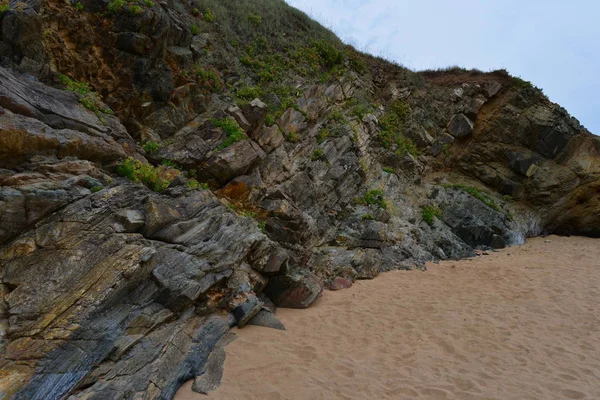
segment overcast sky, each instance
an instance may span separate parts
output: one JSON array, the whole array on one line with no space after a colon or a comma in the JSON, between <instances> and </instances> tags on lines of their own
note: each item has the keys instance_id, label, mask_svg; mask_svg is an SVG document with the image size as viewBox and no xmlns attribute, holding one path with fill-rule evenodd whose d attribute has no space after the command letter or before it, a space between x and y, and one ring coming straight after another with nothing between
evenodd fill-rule
<instances>
[{"instance_id":1,"label":"overcast sky","mask_svg":"<svg viewBox=\"0 0 600 400\"><path fill-rule=\"evenodd\" d=\"M412 69L438 68L453 65L484 70L505 68L512 74L533 82L536 86L541 87L551 100L563 106L593 133L600 134L600 1L596 0L404 0L285 0L290 4L304 11L334 31L346 42L354 45L358 48L396 61Z\"/></svg>"}]
</instances>

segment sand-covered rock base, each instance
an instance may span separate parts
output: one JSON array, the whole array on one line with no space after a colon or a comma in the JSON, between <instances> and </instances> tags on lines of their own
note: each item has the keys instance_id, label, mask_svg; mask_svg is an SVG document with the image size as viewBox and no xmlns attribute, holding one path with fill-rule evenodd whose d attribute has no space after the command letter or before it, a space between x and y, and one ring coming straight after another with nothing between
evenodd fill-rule
<instances>
[{"instance_id":1,"label":"sand-covered rock base","mask_svg":"<svg viewBox=\"0 0 600 400\"><path fill-rule=\"evenodd\" d=\"M524 245L473 259L428 266L428 271L400 271L387 273L372 281L360 281L348 290L327 293L312 307L306 310L279 309L277 314L288 330L283 331L251 326L235 332L239 338L226 348L227 356L222 384L208 399L467 399L599 399L600 392L600 239L552 237L531 239ZM192 392L190 382L176 395L178 400L207 399Z\"/></svg>"}]
</instances>

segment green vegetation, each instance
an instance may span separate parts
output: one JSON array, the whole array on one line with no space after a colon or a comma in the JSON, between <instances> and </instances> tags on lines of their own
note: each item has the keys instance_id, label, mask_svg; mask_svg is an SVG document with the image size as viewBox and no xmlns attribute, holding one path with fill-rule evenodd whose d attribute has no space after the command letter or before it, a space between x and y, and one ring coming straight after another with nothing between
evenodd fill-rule
<instances>
[{"instance_id":1,"label":"green vegetation","mask_svg":"<svg viewBox=\"0 0 600 400\"><path fill-rule=\"evenodd\" d=\"M408 153L416 157L420 155L420 153L410 138L405 137L402 132L405 123L411 113L410 106L405 102L397 100L392 103L389 109L380 120L380 131L378 135L378 139L381 145L387 149L395 149L397 155L402 156Z\"/></svg>"},{"instance_id":2,"label":"green vegetation","mask_svg":"<svg viewBox=\"0 0 600 400\"><path fill-rule=\"evenodd\" d=\"M438 220L441 216L441 211L437 206L433 205L427 205L422 208L422 215L423 219L427 224L431 226L434 222L434 218L438 218Z\"/></svg>"},{"instance_id":3,"label":"green vegetation","mask_svg":"<svg viewBox=\"0 0 600 400\"><path fill-rule=\"evenodd\" d=\"M112 110L107 106L103 104L100 97L96 92L92 91L88 84L85 82L80 82L72 79L65 75L59 75L59 80L64 86L66 90L76 93L80 96L79 101L85 108L96 113L96 114L100 121L104 123L104 121L100 113L112 114Z\"/></svg>"},{"instance_id":4,"label":"green vegetation","mask_svg":"<svg viewBox=\"0 0 600 400\"><path fill-rule=\"evenodd\" d=\"M245 211L241 214L245 217L254 219L255 217L256 219L256 213L252 211Z\"/></svg>"},{"instance_id":5,"label":"green vegetation","mask_svg":"<svg viewBox=\"0 0 600 400\"><path fill-rule=\"evenodd\" d=\"M157 142L149 141L143 145L143 149L146 153L150 154L154 153L159 150L160 146Z\"/></svg>"},{"instance_id":6,"label":"green vegetation","mask_svg":"<svg viewBox=\"0 0 600 400\"><path fill-rule=\"evenodd\" d=\"M367 65L362 56L355 50L351 48L347 48L346 55L348 59L350 67L355 71L360 74L364 74L367 70Z\"/></svg>"},{"instance_id":7,"label":"green vegetation","mask_svg":"<svg viewBox=\"0 0 600 400\"><path fill-rule=\"evenodd\" d=\"M472 196L483 202L487 206L499 212L500 208L496 203L491 197L484 193L479 189L475 187L458 184L452 184L450 185L444 185L444 187L449 188L454 188L463 190Z\"/></svg>"},{"instance_id":8,"label":"green vegetation","mask_svg":"<svg viewBox=\"0 0 600 400\"><path fill-rule=\"evenodd\" d=\"M125 177L135 182L141 182L150 189L156 192L162 192L168 187L171 182L180 172L168 166L163 166L155 167L151 165L143 163L128 156L116 169L116 172L121 176Z\"/></svg>"},{"instance_id":9,"label":"green vegetation","mask_svg":"<svg viewBox=\"0 0 600 400\"><path fill-rule=\"evenodd\" d=\"M190 33L195 36L196 34L197 36L200 32L200 29L196 24L192 24L190 27Z\"/></svg>"},{"instance_id":10,"label":"green vegetation","mask_svg":"<svg viewBox=\"0 0 600 400\"><path fill-rule=\"evenodd\" d=\"M362 216L362 220L374 220L374 217L370 214L365 214Z\"/></svg>"},{"instance_id":11,"label":"green vegetation","mask_svg":"<svg viewBox=\"0 0 600 400\"><path fill-rule=\"evenodd\" d=\"M103 186L99 185L95 186L94 186L90 189L92 193L95 193L100 191L103 190Z\"/></svg>"},{"instance_id":12,"label":"green vegetation","mask_svg":"<svg viewBox=\"0 0 600 400\"><path fill-rule=\"evenodd\" d=\"M261 231L263 233L267 232L266 231L266 221L259 221L258 223L258 227Z\"/></svg>"},{"instance_id":13,"label":"green vegetation","mask_svg":"<svg viewBox=\"0 0 600 400\"><path fill-rule=\"evenodd\" d=\"M287 141L291 142L292 143L298 143L301 139L297 132L289 132L285 137Z\"/></svg>"},{"instance_id":14,"label":"green vegetation","mask_svg":"<svg viewBox=\"0 0 600 400\"><path fill-rule=\"evenodd\" d=\"M386 209L387 207L387 203L384 198L384 193L380 190L370 190L365 193L365 195L361 198L356 199L357 203L365 205L375 205L381 208Z\"/></svg>"},{"instance_id":15,"label":"green vegetation","mask_svg":"<svg viewBox=\"0 0 600 400\"><path fill-rule=\"evenodd\" d=\"M262 17L259 15L253 13L249 13L248 15L248 19L251 23L252 25L257 26L261 25L262 21Z\"/></svg>"},{"instance_id":16,"label":"green vegetation","mask_svg":"<svg viewBox=\"0 0 600 400\"><path fill-rule=\"evenodd\" d=\"M402 156L408 153L417 158L421 154L413 142L402 133L403 127L411 112L409 105L403 101L397 100L392 103L391 107L380 120L379 125L381 129L377 137L381 145L387 149L394 149L397 155Z\"/></svg>"},{"instance_id":17,"label":"green vegetation","mask_svg":"<svg viewBox=\"0 0 600 400\"><path fill-rule=\"evenodd\" d=\"M119 13L123 11L127 4L126 0L110 0L109 4L108 2L107 10L112 13Z\"/></svg>"},{"instance_id":18,"label":"green vegetation","mask_svg":"<svg viewBox=\"0 0 600 400\"><path fill-rule=\"evenodd\" d=\"M164 159L160 162L162 166L166 166L171 168L179 170L183 170L183 168L174 161L169 159Z\"/></svg>"},{"instance_id":19,"label":"green vegetation","mask_svg":"<svg viewBox=\"0 0 600 400\"><path fill-rule=\"evenodd\" d=\"M216 17L212 10L210 8L206 8L203 14L203 16L205 21L211 23L209 22L214 22L216 19Z\"/></svg>"},{"instance_id":20,"label":"green vegetation","mask_svg":"<svg viewBox=\"0 0 600 400\"><path fill-rule=\"evenodd\" d=\"M275 123L275 117L271 114L268 113L265 118L265 125L270 127L274 125Z\"/></svg>"},{"instance_id":21,"label":"green vegetation","mask_svg":"<svg viewBox=\"0 0 600 400\"><path fill-rule=\"evenodd\" d=\"M346 121L345 120L344 116L340 110L336 108L328 115L327 119L331 122L337 122L341 123Z\"/></svg>"},{"instance_id":22,"label":"green vegetation","mask_svg":"<svg viewBox=\"0 0 600 400\"><path fill-rule=\"evenodd\" d=\"M257 86L251 86L245 85L240 87L235 90L235 96L240 99L246 102L253 100L256 98L261 98L263 95L262 89Z\"/></svg>"},{"instance_id":23,"label":"green vegetation","mask_svg":"<svg viewBox=\"0 0 600 400\"><path fill-rule=\"evenodd\" d=\"M204 68L198 64L195 64L191 72L192 75L198 84L201 89L208 92L213 93L221 92L224 87L223 83L218 73L214 69L210 68Z\"/></svg>"},{"instance_id":24,"label":"green vegetation","mask_svg":"<svg viewBox=\"0 0 600 400\"><path fill-rule=\"evenodd\" d=\"M152 8L156 4L151 0L135 0L131 1L125 0L110 0L107 6L107 11L111 13L116 14L126 12L132 15L139 15L144 11L144 7L148 8Z\"/></svg>"},{"instance_id":25,"label":"green vegetation","mask_svg":"<svg viewBox=\"0 0 600 400\"><path fill-rule=\"evenodd\" d=\"M324 141L331 135L330 131L324 128L320 130L316 137L317 143L320 144Z\"/></svg>"},{"instance_id":26,"label":"green vegetation","mask_svg":"<svg viewBox=\"0 0 600 400\"><path fill-rule=\"evenodd\" d=\"M523 78L517 77L512 77L512 82L515 87L519 89L532 89L536 87L529 81L521 79Z\"/></svg>"},{"instance_id":27,"label":"green vegetation","mask_svg":"<svg viewBox=\"0 0 600 400\"><path fill-rule=\"evenodd\" d=\"M370 105L362 103L361 103L354 105L352 112L358 119L363 120L364 116L373 112L373 107Z\"/></svg>"},{"instance_id":28,"label":"green vegetation","mask_svg":"<svg viewBox=\"0 0 600 400\"><path fill-rule=\"evenodd\" d=\"M223 119L212 119L211 121L214 126L223 130L228 137L216 148L220 150L226 148L239 141L243 140L247 137L244 132L233 118L228 117Z\"/></svg>"},{"instance_id":29,"label":"green vegetation","mask_svg":"<svg viewBox=\"0 0 600 400\"><path fill-rule=\"evenodd\" d=\"M318 148L313 151L311 158L312 161L323 160L325 160L325 156L324 151L320 148Z\"/></svg>"},{"instance_id":30,"label":"green vegetation","mask_svg":"<svg viewBox=\"0 0 600 400\"><path fill-rule=\"evenodd\" d=\"M396 171L391 167L383 167L383 171L390 174L396 174Z\"/></svg>"},{"instance_id":31,"label":"green vegetation","mask_svg":"<svg viewBox=\"0 0 600 400\"><path fill-rule=\"evenodd\" d=\"M206 183L201 183L196 180L197 179L192 178L187 181L187 184L188 188L193 189L204 189L204 190L208 189L208 184Z\"/></svg>"},{"instance_id":32,"label":"green vegetation","mask_svg":"<svg viewBox=\"0 0 600 400\"><path fill-rule=\"evenodd\" d=\"M7 0L0 0L0 15L4 14L4 13L10 9L9 1Z\"/></svg>"},{"instance_id":33,"label":"green vegetation","mask_svg":"<svg viewBox=\"0 0 600 400\"><path fill-rule=\"evenodd\" d=\"M75 9L79 11L83 11L84 9L84 7L82 3L80 2L78 2L74 4Z\"/></svg>"},{"instance_id":34,"label":"green vegetation","mask_svg":"<svg viewBox=\"0 0 600 400\"><path fill-rule=\"evenodd\" d=\"M514 200L513 196L509 195L504 195L503 197L504 201L509 202L513 202Z\"/></svg>"}]
</instances>

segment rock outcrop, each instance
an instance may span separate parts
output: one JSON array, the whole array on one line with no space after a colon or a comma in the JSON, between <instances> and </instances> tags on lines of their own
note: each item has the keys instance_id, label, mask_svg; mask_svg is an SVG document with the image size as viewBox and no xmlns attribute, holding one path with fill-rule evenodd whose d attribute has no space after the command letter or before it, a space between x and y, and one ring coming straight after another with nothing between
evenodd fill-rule
<instances>
[{"instance_id":1,"label":"rock outcrop","mask_svg":"<svg viewBox=\"0 0 600 400\"><path fill-rule=\"evenodd\" d=\"M519 244L528 236L552 233L600 236L600 141L532 85L500 71L489 73L460 70L417 73L355 51L310 19L279 0L241 1L198 0L191 4L177 1L127 3L87 0L75 3L29 1L12 3L0 15L0 399L170 399L185 380L196 379L194 389L203 393L217 386L228 330L235 325L253 324L285 329L275 316L275 307L309 307L325 289L338 290L392 269L422 267L426 261L470 257L483 250Z\"/></svg>"}]
</instances>

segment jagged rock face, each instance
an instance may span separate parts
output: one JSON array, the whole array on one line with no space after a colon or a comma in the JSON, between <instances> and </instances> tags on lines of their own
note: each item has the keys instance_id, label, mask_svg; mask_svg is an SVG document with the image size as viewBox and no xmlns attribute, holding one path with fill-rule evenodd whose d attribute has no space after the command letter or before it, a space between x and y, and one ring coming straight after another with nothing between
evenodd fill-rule
<instances>
[{"instance_id":1,"label":"jagged rock face","mask_svg":"<svg viewBox=\"0 0 600 400\"><path fill-rule=\"evenodd\" d=\"M195 378L199 392L214 387L226 332L235 324L259 324L283 328L273 315L275 306L303 308L312 305L324 288L341 289L390 269L419 267L429 260L470 257L479 249L498 248L522 242L526 236L549 232L600 236L600 141L534 88L524 86L503 72L488 73L453 71L417 74L348 49L340 52L323 44L328 32L276 0L238 3L201 1L195 7L175 1L141 7L141 11L108 12L103 1L85 0L82 12L61 2L50 0L0 14L0 392L4 398L39 399L171 398L183 381ZM274 9L286 24L318 42L274 43L274 50L301 55L290 60L263 58L254 50L277 38L266 31L281 20L260 26L247 10L272 18ZM58 85L57 73L90 83L92 87L71 86ZM213 24L205 7L214 7L222 21ZM255 29L244 37L245 23ZM305 60L321 59L318 68ZM100 97L116 111L111 115Z\"/></svg>"}]
</instances>

